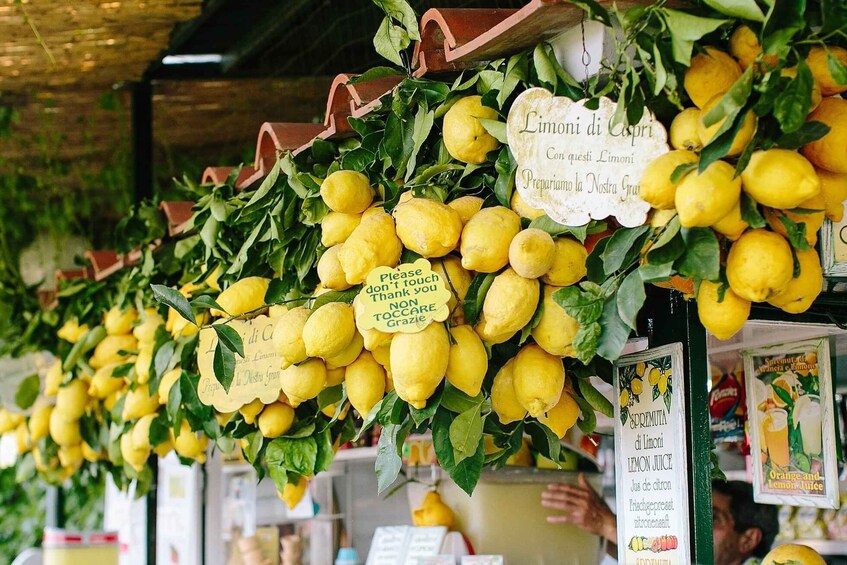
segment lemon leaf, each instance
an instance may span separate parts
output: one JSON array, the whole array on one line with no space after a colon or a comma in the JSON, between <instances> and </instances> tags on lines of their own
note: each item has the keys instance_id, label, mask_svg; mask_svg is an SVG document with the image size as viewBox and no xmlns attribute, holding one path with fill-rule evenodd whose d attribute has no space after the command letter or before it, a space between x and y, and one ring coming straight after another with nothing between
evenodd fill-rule
<instances>
[{"instance_id":1,"label":"lemon leaf","mask_svg":"<svg viewBox=\"0 0 847 565\"><path fill-rule=\"evenodd\" d=\"M393 484L397 477L402 466L402 460L400 456L400 451L412 425L411 420L403 424L386 423L383 428L379 437L375 467L378 485L378 493L380 494Z\"/></svg>"},{"instance_id":2,"label":"lemon leaf","mask_svg":"<svg viewBox=\"0 0 847 565\"><path fill-rule=\"evenodd\" d=\"M614 273L623 267L627 267L635 258L643 246L644 241L650 229L650 226L640 226L635 228L621 228L614 232L602 253L603 263L603 267L607 275Z\"/></svg>"},{"instance_id":3,"label":"lemon leaf","mask_svg":"<svg viewBox=\"0 0 847 565\"><path fill-rule=\"evenodd\" d=\"M754 0L705 0L705 3L714 9L723 14L737 18L745 19L758 22L764 22L764 14Z\"/></svg>"},{"instance_id":4,"label":"lemon leaf","mask_svg":"<svg viewBox=\"0 0 847 565\"><path fill-rule=\"evenodd\" d=\"M596 427L596 415L593 408L586 400L579 396L575 396L574 398L581 410L581 414L579 420L577 421L577 425L582 432L586 435L593 433Z\"/></svg>"},{"instance_id":5,"label":"lemon leaf","mask_svg":"<svg viewBox=\"0 0 847 565\"><path fill-rule=\"evenodd\" d=\"M806 237L806 224L803 222L796 222L792 219L784 215L780 215L779 220L785 228L787 233L787 237L793 248L802 251L807 251L810 247Z\"/></svg>"},{"instance_id":6,"label":"lemon leaf","mask_svg":"<svg viewBox=\"0 0 847 565\"><path fill-rule=\"evenodd\" d=\"M612 403L598 390L592 385L589 379L585 378L577 379L579 391L582 396L594 410L610 418L614 416L614 409Z\"/></svg>"},{"instance_id":7,"label":"lemon leaf","mask_svg":"<svg viewBox=\"0 0 847 565\"><path fill-rule=\"evenodd\" d=\"M729 21L728 20L708 18L696 16L680 11L669 9L661 9L671 37L674 60L686 66L690 65L691 54L695 41L712 32Z\"/></svg>"},{"instance_id":8,"label":"lemon leaf","mask_svg":"<svg viewBox=\"0 0 847 565\"><path fill-rule=\"evenodd\" d=\"M559 462L559 457L561 450L561 445L557 436L546 426L536 421L529 421L525 427L526 431L531 437L533 446L544 456L555 462Z\"/></svg>"},{"instance_id":9,"label":"lemon leaf","mask_svg":"<svg viewBox=\"0 0 847 565\"><path fill-rule=\"evenodd\" d=\"M157 284L151 284L150 287L157 302L164 304L172 308L186 320L196 326L195 316L187 299L176 290L166 286Z\"/></svg>"},{"instance_id":10,"label":"lemon leaf","mask_svg":"<svg viewBox=\"0 0 847 565\"><path fill-rule=\"evenodd\" d=\"M683 276L697 280L708 280L713 281L718 279L720 271L720 247L714 231L710 228L682 228L680 232L685 243L686 249L685 253L676 261L675 266L678 272Z\"/></svg>"},{"instance_id":11,"label":"lemon leaf","mask_svg":"<svg viewBox=\"0 0 847 565\"><path fill-rule=\"evenodd\" d=\"M408 33L401 27L391 23L391 19L386 16L379 27L373 39L373 45L378 54L382 56L398 66L405 66L400 54L410 45L410 39Z\"/></svg>"},{"instance_id":12,"label":"lemon leaf","mask_svg":"<svg viewBox=\"0 0 847 565\"><path fill-rule=\"evenodd\" d=\"M764 23L762 34L762 48L765 54L777 54L782 59L790 50L790 42L794 35L803 29L806 25L804 17L807 4L805 0L797 0L793 2L784 2L774 1L769 10Z\"/></svg>"},{"instance_id":13,"label":"lemon leaf","mask_svg":"<svg viewBox=\"0 0 847 565\"><path fill-rule=\"evenodd\" d=\"M463 307L466 323L473 325L477 322L481 313L484 299L496 276L496 273L478 273L474 278L471 283L466 294Z\"/></svg>"},{"instance_id":14,"label":"lemon leaf","mask_svg":"<svg viewBox=\"0 0 847 565\"><path fill-rule=\"evenodd\" d=\"M317 451L314 472L317 473L328 470L332 464L334 457L331 434L328 428L316 434L316 441Z\"/></svg>"},{"instance_id":15,"label":"lemon leaf","mask_svg":"<svg viewBox=\"0 0 847 565\"><path fill-rule=\"evenodd\" d=\"M622 282L616 294L616 298L618 313L621 319L631 328L636 329L636 319L637 315L644 303L646 296L644 289L644 282L642 281L640 272L636 269L629 273Z\"/></svg>"},{"instance_id":16,"label":"lemon leaf","mask_svg":"<svg viewBox=\"0 0 847 565\"><path fill-rule=\"evenodd\" d=\"M817 140L829 133L830 127L822 122L810 121L805 123L797 130L793 132L784 134L774 142L778 147L786 149L797 149L807 144Z\"/></svg>"},{"instance_id":17,"label":"lemon leaf","mask_svg":"<svg viewBox=\"0 0 847 565\"><path fill-rule=\"evenodd\" d=\"M223 342L219 341L214 350L213 363L213 369L215 377L222 386L226 392L229 392L234 377L235 359L234 354Z\"/></svg>"},{"instance_id":18,"label":"lemon leaf","mask_svg":"<svg viewBox=\"0 0 847 565\"><path fill-rule=\"evenodd\" d=\"M581 226L566 226L555 221L545 214L531 221L528 227L540 229L548 233L552 236L571 235L582 243L584 243L587 236L590 223L587 223Z\"/></svg>"},{"instance_id":19,"label":"lemon leaf","mask_svg":"<svg viewBox=\"0 0 847 565\"><path fill-rule=\"evenodd\" d=\"M620 357L622 351L630 335L630 328L619 316L615 300L610 299L605 304L599 322L602 330L597 340L597 354L610 361L615 360Z\"/></svg>"},{"instance_id":20,"label":"lemon leaf","mask_svg":"<svg viewBox=\"0 0 847 565\"><path fill-rule=\"evenodd\" d=\"M773 113L778 121L783 132L790 133L797 131L806 121L806 117L810 110L814 80L808 66L801 59L797 66L797 74L780 93L775 100Z\"/></svg>"},{"instance_id":21,"label":"lemon leaf","mask_svg":"<svg viewBox=\"0 0 847 565\"><path fill-rule=\"evenodd\" d=\"M478 445L482 438L483 420L481 413L481 403L460 414L454 419L449 428L449 435L451 444L454 450L454 460L457 464L474 454Z\"/></svg>"},{"instance_id":22,"label":"lemon leaf","mask_svg":"<svg viewBox=\"0 0 847 565\"><path fill-rule=\"evenodd\" d=\"M14 397L15 403L18 407L24 410L30 408L38 397L40 389L40 378L38 374L33 374L23 379L18 386Z\"/></svg>"},{"instance_id":23,"label":"lemon leaf","mask_svg":"<svg viewBox=\"0 0 847 565\"><path fill-rule=\"evenodd\" d=\"M450 476L457 485L470 496L479 480L481 474L485 456L484 451L484 443L481 437L477 447L473 455L456 464L449 472Z\"/></svg>"},{"instance_id":24,"label":"lemon leaf","mask_svg":"<svg viewBox=\"0 0 847 565\"><path fill-rule=\"evenodd\" d=\"M193 308L195 307L199 309L209 309L214 308L225 312L225 310L211 297L207 295L201 295L191 301L190 304Z\"/></svg>"},{"instance_id":25,"label":"lemon leaf","mask_svg":"<svg viewBox=\"0 0 847 565\"><path fill-rule=\"evenodd\" d=\"M287 471L306 476L314 474L318 449L316 441L313 437L303 438L289 438L281 437L273 440L268 444L265 453L265 458L269 465L273 464L282 467Z\"/></svg>"}]
</instances>

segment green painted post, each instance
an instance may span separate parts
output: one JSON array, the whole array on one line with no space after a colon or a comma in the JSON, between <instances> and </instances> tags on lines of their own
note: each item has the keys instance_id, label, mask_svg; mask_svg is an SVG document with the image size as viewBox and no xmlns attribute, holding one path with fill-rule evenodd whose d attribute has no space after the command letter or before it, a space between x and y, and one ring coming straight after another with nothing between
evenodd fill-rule
<instances>
[{"instance_id":1,"label":"green painted post","mask_svg":"<svg viewBox=\"0 0 847 565\"><path fill-rule=\"evenodd\" d=\"M648 335L650 348L676 342L683 343L685 380L684 395L687 420L687 462L689 477L689 510L692 562L699 564L713 563L713 525L712 521L710 459L711 440L709 427L708 390L709 368L705 330L699 321L695 301L685 301L680 293L659 289L650 289L640 326L646 330L641 333Z\"/></svg>"}]
</instances>

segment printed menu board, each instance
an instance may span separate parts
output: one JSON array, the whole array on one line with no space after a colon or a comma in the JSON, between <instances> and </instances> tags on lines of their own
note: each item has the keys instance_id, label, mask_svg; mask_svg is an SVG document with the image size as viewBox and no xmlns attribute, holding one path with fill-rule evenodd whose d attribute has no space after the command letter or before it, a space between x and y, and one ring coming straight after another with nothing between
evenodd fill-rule
<instances>
[{"instance_id":1,"label":"printed menu board","mask_svg":"<svg viewBox=\"0 0 847 565\"><path fill-rule=\"evenodd\" d=\"M629 565L652 563L674 565L690 562L687 466L683 393L684 378L681 343L677 343L621 357L616 363L615 380L615 433L618 551L618 562Z\"/></svg>"},{"instance_id":2,"label":"printed menu board","mask_svg":"<svg viewBox=\"0 0 847 565\"><path fill-rule=\"evenodd\" d=\"M830 508L838 508L838 486L828 337L744 351L748 396L748 428L752 453L754 494L756 501L765 503Z\"/></svg>"}]
</instances>

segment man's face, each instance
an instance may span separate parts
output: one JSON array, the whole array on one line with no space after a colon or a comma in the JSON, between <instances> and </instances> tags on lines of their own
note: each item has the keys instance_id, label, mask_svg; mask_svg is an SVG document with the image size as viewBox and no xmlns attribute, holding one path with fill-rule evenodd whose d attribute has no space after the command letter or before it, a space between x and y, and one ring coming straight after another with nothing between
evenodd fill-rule
<instances>
[{"instance_id":1,"label":"man's face","mask_svg":"<svg viewBox=\"0 0 847 565\"><path fill-rule=\"evenodd\" d=\"M713 537L715 565L735 565L742 562L745 557L740 548L741 542L741 535L736 532L734 520L730 510L730 496L713 491L712 503L713 521Z\"/></svg>"}]
</instances>

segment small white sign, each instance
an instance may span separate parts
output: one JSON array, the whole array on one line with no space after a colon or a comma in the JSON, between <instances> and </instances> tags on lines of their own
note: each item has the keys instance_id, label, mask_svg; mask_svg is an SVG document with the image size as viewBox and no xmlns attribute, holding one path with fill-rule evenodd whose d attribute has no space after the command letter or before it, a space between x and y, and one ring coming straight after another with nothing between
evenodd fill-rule
<instances>
[{"instance_id":1,"label":"small white sign","mask_svg":"<svg viewBox=\"0 0 847 565\"><path fill-rule=\"evenodd\" d=\"M406 565L419 565L420 558L434 556L441 552L442 547L447 530L445 526L437 526L433 527L411 527L408 533L405 550L405 560L402 562Z\"/></svg>"},{"instance_id":2,"label":"small white sign","mask_svg":"<svg viewBox=\"0 0 847 565\"><path fill-rule=\"evenodd\" d=\"M376 528L367 559L366 565L397 565L403 557L409 526L388 526Z\"/></svg>"},{"instance_id":3,"label":"small white sign","mask_svg":"<svg viewBox=\"0 0 847 565\"><path fill-rule=\"evenodd\" d=\"M592 219L601 220L613 215L624 227L637 227L645 222L651 206L639 197L639 184L643 171L652 160L669 151L666 129L650 112L646 111L638 123L627 127L615 123L615 103L607 98L600 98L598 110L586 109L584 100L576 102L566 97L556 97L544 88L530 88L517 97L507 117L507 136L510 149L517 162L515 185L522 198L530 205L544 211L555 221L568 226L584 225Z\"/></svg>"},{"instance_id":4,"label":"small white sign","mask_svg":"<svg viewBox=\"0 0 847 565\"><path fill-rule=\"evenodd\" d=\"M681 343L676 343L622 357L616 363L615 394L615 433L618 551L619 563L630 565L645 563L659 563L675 565L689 562L689 525L687 467L683 394L684 378Z\"/></svg>"}]
</instances>

